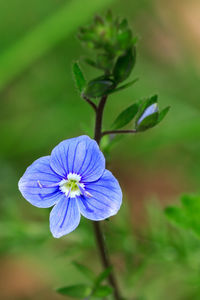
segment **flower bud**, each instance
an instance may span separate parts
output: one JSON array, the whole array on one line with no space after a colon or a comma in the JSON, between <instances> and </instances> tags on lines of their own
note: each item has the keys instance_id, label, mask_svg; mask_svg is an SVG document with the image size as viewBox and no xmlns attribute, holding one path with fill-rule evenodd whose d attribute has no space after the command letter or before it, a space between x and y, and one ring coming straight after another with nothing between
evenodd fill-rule
<instances>
[{"instance_id":1,"label":"flower bud","mask_svg":"<svg viewBox=\"0 0 200 300\"><path fill-rule=\"evenodd\" d=\"M157 112L158 112L158 105L159 104L155 103L146 108L142 115L140 117L138 121L137 120L137 125L139 125L144 119L153 114Z\"/></svg>"}]
</instances>

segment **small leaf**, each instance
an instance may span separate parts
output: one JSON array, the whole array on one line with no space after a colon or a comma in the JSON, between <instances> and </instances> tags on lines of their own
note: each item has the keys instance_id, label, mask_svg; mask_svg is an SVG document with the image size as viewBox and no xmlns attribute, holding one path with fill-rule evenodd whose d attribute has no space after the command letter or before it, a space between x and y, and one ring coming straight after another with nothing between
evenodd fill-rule
<instances>
[{"instance_id":1,"label":"small leaf","mask_svg":"<svg viewBox=\"0 0 200 300\"><path fill-rule=\"evenodd\" d=\"M117 84L120 82L121 82L128 78L134 66L136 58L136 54L135 49L134 47L134 51L130 48L126 53L118 58L113 71L113 75Z\"/></svg>"},{"instance_id":2,"label":"small leaf","mask_svg":"<svg viewBox=\"0 0 200 300\"><path fill-rule=\"evenodd\" d=\"M100 77L98 78L93 80L89 82L84 91L84 95L90 98L96 98L101 97L104 95L108 94L114 87L115 86L113 81L108 78L104 77Z\"/></svg>"},{"instance_id":3,"label":"small leaf","mask_svg":"<svg viewBox=\"0 0 200 300\"><path fill-rule=\"evenodd\" d=\"M95 284L96 288L98 286L108 277L112 270L112 266L110 266L101 273L100 274L96 279Z\"/></svg>"},{"instance_id":4,"label":"small leaf","mask_svg":"<svg viewBox=\"0 0 200 300\"><path fill-rule=\"evenodd\" d=\"M130 106L120 113L119 115L114 122L112 126L113 129L118 129L128 124L136 115L138 111L139 107L139 103L134 103L134 104Z\"/></svg>"},{"instance_id":5,"label":"small leaf","mask_svg":"<svg viewBox=\"0 0 200 300\"><path fill-rule=\"evenodd\" d=\"M117 36L117 41L122 49L126 50L127 49L131 47L132 45L132 34L131 30L127 29L125 30L119 30L119 32ZM120 27L122 26L120 25L119 25Z\"/></svg>"},{"instance_id":6,"label":"small leaf","mask_svg":"<svg viewBox=\"0 0 200 300\"><path fill-rule=\"evenodd\" d=\"M182 206L178 207L179 206L172 206L168 207L165 209L165 213L169 220L171 221L178 226L191 231L197 235L200 236L200 196L198 195L184 195L180 198Z\"/></svg>"},{"instance_id":7,"label":"small leaf","mask_svg":"<svg viewBox=\"0 0 200 300\"><path fill-rule=\"evenodd\" d=\"M81 93L82 93L82 92L86 85L86 81L82 72L77 62L75 64L74 62L73 68L73 72L76 82L78 88Z\"/></svg>"},{"instance_id":8,"label":"small leaf","mask_svg":"<svg viewBox=\"0 0 200 300\"><path fill-rule=\"evenodd\" d=\"M63 295L69 296L75 298L85 298L87 297L91 294L92 290L91 288L86 285L82 284L77 284L79 285L74 285L60 288L56 290L59 293Z\"/></svg>"},{"instance_id":9,"label":"small leaf","mask_svg":"<svg viewBox=\"0 0 200 300\"><path fill-rule=\"evenodd\" d=\"M101 298L106 297L112 294L113 293L113 289L109 286L106 285L102 286L98 286L92 294L94 297Z\"/></svg>"},{"instance_id":10,"label":"small leaf","mask_svg":"<svg viewBox=\"0 0 200 300\"><path fill-rule=\"evenodd\" d=\"M165 108L159 113L159 114L157 125L159 123L164 119L170 108L170 106L169 106Z\"/></svg>"},{"instance_id":11,"label":"small leaf","mask_svg":"<svg viewBox=\"0 0 200 300\"><path fill-rule=\"evenodd\" d=\"M119 87L109 92L109 94L110 94L120 91L129 87L136 83L139 79L137 78L133 80L132 81L127 83L127 84L122 85Z\"/></svg>"},{"instance_id":12,"label":"small leaf","mask_svg":"<svg viewBox=\"0 0 200 300\"><path fill-rule=\"evenodd\" d=\"M87 267L81 264L74 261L73 264L77 269L91 281L94 281L95 279L95 274Z\"/></svg>"}]
</instances>

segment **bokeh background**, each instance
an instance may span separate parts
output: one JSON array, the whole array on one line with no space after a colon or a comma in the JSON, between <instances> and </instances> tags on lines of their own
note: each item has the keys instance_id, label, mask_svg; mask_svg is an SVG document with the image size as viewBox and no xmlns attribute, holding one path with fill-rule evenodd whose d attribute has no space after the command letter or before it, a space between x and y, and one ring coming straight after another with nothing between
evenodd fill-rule
<instances>
[{"instance_id":1,"label":"bokeh background","mask_svg":"<svg viewBox=\"0 0 200 300\"><path fill-rule=\"evenodd\" d=\"M200 26L200 0L194 0L66 0L6 0L0 0L0 139L1 143L0 150L0 299L5 300L65 299L54 292L57 287L87 281L70 262L74 260L84 263L98 273L101 269L92 235L92 227L89 221L83 220L75 232L59 240L54 240L49 232L48 218L49 210L35 208L22 198L17 188L17 182L29 164L40 156L48 155L53 147L62 140L85 133L92 135L94 117L92 110L79 96L74 84L71 69L73 61L83 57L86 52L76 37L79 26L89 23L95 14L101 14L110 9L117 15L128 18L134 33L139 37L137 63L131 77L140 79L134 86L110 97L105 113L104 126L107 130L118 113L136 100L158 93L160 107L171 105L170 112L164 121L153 129L136 136L127 136L113 147L109 160L109 166L119 180L124 192L124 203L121 212L104 226L121 288L128 299L147 300L158 300L162 299L183 300L200 299L200 241L189 232L171 227L163 212L163 208L170 203L177 203L182 193L198 193L200 185ZM96 71L81 63L82 68L89 80L95 75Z\"/></svg>"}]
</instances>

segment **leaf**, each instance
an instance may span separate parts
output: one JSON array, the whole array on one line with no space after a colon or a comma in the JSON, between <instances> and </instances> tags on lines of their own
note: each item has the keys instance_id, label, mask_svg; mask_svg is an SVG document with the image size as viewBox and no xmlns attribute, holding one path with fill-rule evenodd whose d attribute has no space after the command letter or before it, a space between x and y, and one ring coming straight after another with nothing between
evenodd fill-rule
<instances>
[{"instance_id":1,"label":"leaf","mask_svg":"<svg viewBox=\"0 0 200 300\"><path fill-rule=\"evenodd\" d=\"M134 51L130 48L126 53L118 58L116 63L114 67L113 74L115 81L118 85L118 83L123 81L129 77L134 66L136 58L136 54L135 49L134 47Z\"/></svg>"},{"instance_id":2,"label":"leaf","mask_svg":"<svg viewBox=\"0 0 200 300\"><path fill-rule=\"evenodd\" d=\"M180 227L187 229L192 231L200 237L200 196L198 195L183 195L180 200L181 200L181 206L170 206L165 209L165 213L169 220Z\"/></svg>"},{"instance_id":3,"label":"leaf","mask_svg":"<svg viewBox=\"0 0 200 300\"><path fill-rule=\"evenodd\" d=\"M114 87L114 82L108 78L104 77L99 77L89 82L84 91L84 95L87 97L92 98L96 98L101 97L104 95L108 94L108 92L112 90Z\"/></svg>"},{"instance_id":4,"label":"leaf","mask_svg":"<svg viewBox=\"0 0 200 300\"><path fill-rule=\"evenodd\" d=\"M165 108L159 113L159 114L157 125L159 123L164 119L170 108L170 106L169 106Z\"/></svg>"},{"instance_id":5,"label":"leaf","mask_svg":"<svg viewBox=\"0 0 200 300\"><path fill-rule=\"evenodd\" d=\"M91 281L93 282L95 279L95 274L87 267L81 264L74 261L73 264L77 269Z\"/></svg>"},{"instance_id":6,"label":"leaf","mask_svg":"<svg viewBox=\"0 0 200 300\"><path fill-rule=\"evenodd\" d=\"M135 117L138 111L139 107L139 103L134 103L134 104L130 106L120 113L114 122L112 126L113 129L118 129L125 126L126 125Z\"/></svg>"},{"instance_id":7,"label":"leaf","mask_svg":"<svg viewBox=\"0 0 200 300\"><path fill-rule=\"evenodd\" d=\"M96 288L98 286L108 277L112 270L112 266L110 266L101 273L99 275L96 279L95 284Z\"/></svg>"},{"instance_id":8,"label":"leaf","mask_svg":"<svg viewBox=\"0 0 200 300\"><path fill-rule=\"evenodd\" d=\"M117 36L117 40L121 48L125 50L131 47L132 45L132 31L130 29L126 29L126 31L125 28L120 30L119 31ZM122 26L120 25L119 25L120 27Z\"/></svg>"},{"instance_id":9,"label":"leaf","mask_svg":"<svg viewBox=\"0 0 200 300\"><path fill-rule=\"evenodd\" d=\"M106 285L102 286L98 286L92 294L94 297L101 298L106 297L112 294L113 293L113 289L109 286Z\"/></svg>"},{"instance_id":10,"label":"leaf","mask_svg":"<svg viewBox=\"0 0 200 300\"><path fill-rule=\"evenodd\" d=\"M69 296L75 298L84 298L88 297L91 293L92 291L91 287L88 286L83 284L77 284L79 285L74 285L60 288L56 290L59 293L63 295Z\"/></svg>"},{"instance_id":11,"label":"leaf","mask_svg":"<svg viewBox=\"0 0 200 300\"><path fill-rule=\"evenodd\" d=\"M86 85L86 81L82 72L77 62L75 64L74 62L73 68L73 72L76 83L77 86L80 92L81 92L81 94L84 89Z\"/></svg>"},{"instance_id":12,"label":"leaf","mask_svg":"<svg viewBox=\"0 0 200 300\"><path fill-rule=\"evenodd\" d=\"M131 86L139 80L137 77L136 79L132 80L132 81L117 88L109 92L109 94L111 94L122 90L127 88Z\"/></svg>"}]
</instances>

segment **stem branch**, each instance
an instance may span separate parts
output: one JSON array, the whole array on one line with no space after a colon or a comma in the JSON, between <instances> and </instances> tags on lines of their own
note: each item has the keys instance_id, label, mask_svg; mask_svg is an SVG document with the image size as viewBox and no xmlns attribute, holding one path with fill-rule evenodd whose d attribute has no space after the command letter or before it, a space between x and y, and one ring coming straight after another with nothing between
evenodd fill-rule
<instances>
[{"instance_id":1,"label":"stem branch","mask_svg":"<svg viewBox=\"0 0 200 300\"><path fill-rule=\"evenodd\" d=\"M88 102L90 106L94 109L95 112L97 112L97 105L96 107L95 103L93 103L90 99L85 96L83 96L83 99Z\"/></svg>"},{"instance_id":2,"label":"stem branch","mask_svg":"<svg viewBox=\"0 0 200 300\"><path fill-rule=\"evenodd\" d=\"M106 131L102 132L102 136L110 134L135 134L138 132L135 130L113 130L109 131Z\"/></svg>"}]
</instances>

